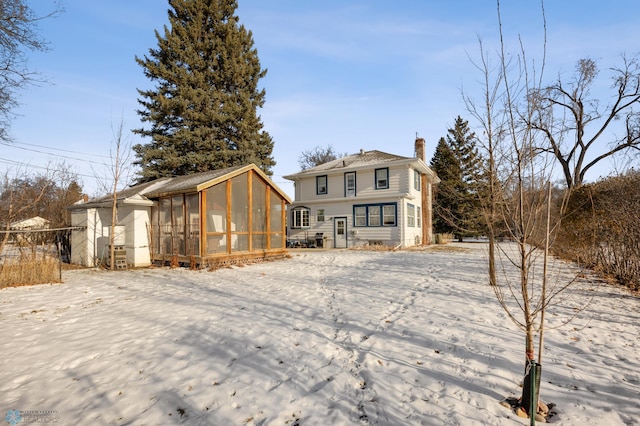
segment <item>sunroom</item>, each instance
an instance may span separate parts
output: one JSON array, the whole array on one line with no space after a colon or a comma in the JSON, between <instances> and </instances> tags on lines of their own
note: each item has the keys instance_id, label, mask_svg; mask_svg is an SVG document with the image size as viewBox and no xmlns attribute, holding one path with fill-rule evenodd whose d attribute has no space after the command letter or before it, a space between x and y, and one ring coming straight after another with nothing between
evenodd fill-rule
<instances>
[{"instance_id":1,"label":"sunroom","mask_svg":"<svg viewBox=\"0 0 640 426\"><path fill-rule=\"evenodd\" d=\"M286 206L291 200L256 166L250 165L176 178L146 196L154 202L151 211L149 231L152 261L170 261L184 263L228 263L235 260L244 261L261 257L281 255L286 249Z\"/></svg>"},{"instance_id":2,"label":"sunroom","mask_svg":"<svg viewBox=\"0 0 640 426\"><path fill-rule=\"evenodd\" d=\"M283 256L286 252L286 206L292 202L257 166L251 164L172 178L164 178L127 188L117 194L117 209L114 244L122 255L126 255L126 265L133 267L149 266L153 262L206 266L210 264L244 262L265 258ZM72 223L76 228L72 235L72 262L89 266L103 264L109 251L113 197L107 196L71 205Z\"/></svg>"}]
</instances>

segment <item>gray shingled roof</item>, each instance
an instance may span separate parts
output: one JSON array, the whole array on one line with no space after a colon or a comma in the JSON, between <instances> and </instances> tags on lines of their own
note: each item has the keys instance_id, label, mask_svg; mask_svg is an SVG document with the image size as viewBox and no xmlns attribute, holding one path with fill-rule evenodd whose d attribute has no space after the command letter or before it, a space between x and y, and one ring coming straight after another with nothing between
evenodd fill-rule
<instances>
[{"instance_id":1,"label":"gray shingled roof","mask_svg":"<svg viewBox=\"0 0 640 426\"><path fill-rule=\"evenodd\" d=\"M196 191L198 186L202 184L223 176L226 175L246 166L235 166L232 167L204 172L171 178L160 186L151 188L144 192L138 192L141 194L149 198L154 198L166 193L180 193L192 191Z\"/></svg>"},{"instance_id":2,"label":"gray shingled roof","mask_svg":"<svg viewBox=\"0 0 640 426\"><path fill-rule=\"evenodd\" d=\"M307 169L295 174L296 175L314 174L320 172L338 169L358 167L383 164L388 162L392 162L404 160L416 160L413 158L395 155L376 150L372 150L370 151L362 151L358 153L350 155L322 164L312 168Z\"/></svg>"},{"instance_id":3,"label":"gray shingled roof","mask_svg":"<svg viewBox=\"0 0 640 426\"><path fill-rule=\"evenodd\" d=\"M198 190L198 186L222 177L248 166L244 166L236 166L188 175L184 176L160 178L149 182L139 184L125 189L118 192L117 197L118 200L142 201L160 197L158 196L190 192L194 192ZM72 208L78 208L101 205L111 202L112 198L111 193L103 196L89 200L87 203L81 203L70 207Z\"/></svg>"}]
</instances>

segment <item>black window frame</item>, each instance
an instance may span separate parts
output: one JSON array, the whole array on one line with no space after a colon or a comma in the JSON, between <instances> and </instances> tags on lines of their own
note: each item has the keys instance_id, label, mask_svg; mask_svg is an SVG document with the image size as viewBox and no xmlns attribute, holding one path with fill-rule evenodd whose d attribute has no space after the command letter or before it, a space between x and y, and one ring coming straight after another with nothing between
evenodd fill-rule
<instances>
[{"instance_id":1,"label":"black window frame","mask_svg":"<svg viewBox=\"0 0 640 426\"><path fill-rule=\"evenodd\" d=\"M326 175L318 175L320 176L316 176L316 195L326 195L328 192L328 176ZM321 185L321 181L324 177L324 192L320 191Z\"/></svg>"},{"instance_id":2,"label":"black window frame","mask_svg":"<svg viewBox=\"0 0 640 426\"><path fill-rule=\"evenodd\" d=\"M358 204L353 204L353 226L359 228L363 228L396 227L398 223L397 213L398 213L397 203L394 202L390 203L380 203ZM378 225L370 225L370 215L369 208L374 207L380 208L379 209L378 217L379 215ZM385 208L390 206L394 208L394 219L393 223L389 223L385 222ZM356 209L361 209L364 208L364 215L356 216ZM365 217L365 225L358 224L357 218Z\"/></svg>"},{"instance_id":3,"label":"black window frame","mask_svg":"<svg viewBox=\"0 0 640 426\"><path fill-rule=\"evenodd\" d=\"M375 189L377 190L384 189L388 189L389 187L389 169L390 168L387 167L383 168L379 168L375 169L374 173L375 185ZM379 185L380 180L378 176L378 172L382 172L382 171L386 172L386 176L384 180L384 185Z\"/></svg>"},{"instance_id":4,"label":"black window frame","mask_svg":"<svg viewBox=\"0 0 640 426\"><path fill-rule=\"evenodd\" d=\"M356 196L357 194L357 178L356 173L357 172L354 171L350 172L345 172L344 175L344 196L347 197ZM353 176L353 194L349 193L348 190L347 184L348 180L348 176L352 176L351 175Z\"/></svg>"}]
</instances>

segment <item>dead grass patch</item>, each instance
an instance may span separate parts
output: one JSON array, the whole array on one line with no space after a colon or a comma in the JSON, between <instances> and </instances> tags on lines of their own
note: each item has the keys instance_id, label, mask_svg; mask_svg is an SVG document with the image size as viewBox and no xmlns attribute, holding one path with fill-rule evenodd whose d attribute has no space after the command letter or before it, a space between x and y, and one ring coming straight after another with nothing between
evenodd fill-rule
<instances>
[{"instance_id":1,"label":"dead grass patch","mask_svg":"<svg viewBox=\"0 0 640 426\"><path fill-rule=\"evenodd\" d=\"M60 283L60 267L58 259L49 255L35 253L37 254L24 254L16 258L5 258L0 264L0 288L15 287L20 286L49 283Z\"/></svg>"}]
</instances>

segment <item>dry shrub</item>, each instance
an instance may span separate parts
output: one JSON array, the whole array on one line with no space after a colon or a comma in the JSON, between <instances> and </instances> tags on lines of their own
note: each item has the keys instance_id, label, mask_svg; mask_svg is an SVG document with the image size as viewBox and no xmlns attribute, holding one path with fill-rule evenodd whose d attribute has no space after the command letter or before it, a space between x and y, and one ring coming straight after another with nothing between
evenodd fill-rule
<instances>
[{"instance_id":1,"label":"dry shrub","mask_svg":"<svg viewBox=\"0 0 640 426\"><path fill-rule=\"evenodd\" d=\"M625 175L608 178L593 184L583 186L572 193L553 254L569 260L575 261L607 276L613 277L621 283L633 289L637 287L640 280L640 200L640 172L632 172Z\"/></svg>"},{"instance_id":2,"label":"dry shrub","mask_svg":"<svg viewBox=\"0 0 640 426\"><path fill-rule=\"evenodd\" d=\"M25 253L15 258L5 258L0 264L0 288L12 287L37 284L60 282L59 263L57 259L45 253L36 253Z\"/></svg>"},{"instance_id":3,"label":"dry shrub","mask_svg":"<svg viewBox=\"0 0 640 426\"><path fill-rule=\"evenodd\" d=\"M468 252L472 249L466 247L462 247L458 245L433 245L425 247L425 251L436 252L444 252L459 253Z\"/></svg>"},{"instance_id":4,"label":"dry shrub","mask_svg":"<svg viewBox=\"0 0 640 426\"><path fill-rule=\"evenodd\" d=\"M395 249L394 247L386 245L381 242L377 242L375 243L370 243L358 246L351 247L350 250L375 251L394 251Z\"/></svg>"}]
</instances>

